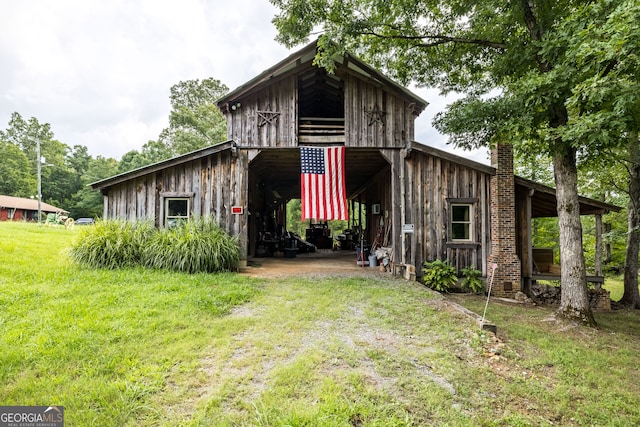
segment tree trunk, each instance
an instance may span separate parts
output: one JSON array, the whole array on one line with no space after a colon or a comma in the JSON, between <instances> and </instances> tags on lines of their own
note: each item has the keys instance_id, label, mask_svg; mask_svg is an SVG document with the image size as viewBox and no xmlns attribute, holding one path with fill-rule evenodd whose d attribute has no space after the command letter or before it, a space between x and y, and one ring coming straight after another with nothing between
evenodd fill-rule
<instances>
[{"instance_id":1,"label":"tree trunk","mask_svg":"<svg viewBox=\"0 0 640 427\"><path fill-rule=\"evenodd\" d=\"M632 133L629 138L629 183L628 222L628 230L624 271L624 292L620 302L633 308L640 309L640 296L638 286L638 270L639 264L638 259L640 248L640 215L639 211L640 205L640 147L637 133Z\"/></svg>"},{"instance_id":2,"label":"tree trunk","mask_svg":"<svg viewBox=\"0 0 640 427\"><path fill-rule=\"evenodd\" d=\"M595 320L589 304L586 277L586 269L582 244L582 229L580 218L579 201L577 187L576 150L558 138L553 144L552 148L560 240L561 274L561 302L557 314L568 319L577 320L591 326L595 326ZM535 10L539 10L535 0L521 0L524 22L533 41L541 41L545 30L537 19ZM566 125L568 121L568 112L564 102L555 102L548 106L549 127L554 128L559 128ZM538 54L536 59L540 73L549 73L553 68L553 64L549 63L542 54Z\"/></svg>"},{"instance_id":3,"label":"tree trunk","mask_svg":"<svg viewBox=\"0 0 640 427\"><path fill-rule=\"evenodd\" d=\"M595 246L595 276L603 276L603 238L602 239L603 228L602 215L598 213L595 217L595 225L596 241Z\"/></svg>"},{"instance_id":4,"label":"tree trunk","mask_svg":"<svg viewBox=\"0 0 640 427\"><path fill-rule=\"evenodd\" d=\"M582 228L580 220L580 211L577 184L576 154L574 149L565 144L559 143L553 158L560 238L561 270L561 301L557 314L572 320L578 320L590 326L595 326L595 320L589 304L582 239Z\"/></svg>"}]
</instances>

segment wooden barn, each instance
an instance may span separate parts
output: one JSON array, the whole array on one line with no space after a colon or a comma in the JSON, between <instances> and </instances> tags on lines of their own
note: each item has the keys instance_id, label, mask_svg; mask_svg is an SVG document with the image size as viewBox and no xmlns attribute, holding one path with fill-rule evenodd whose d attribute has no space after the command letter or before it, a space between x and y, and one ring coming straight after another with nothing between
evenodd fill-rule
<instances>
[{"instance_id":1,"label":"wooden barn","mask_svg":"<svg viewBox=\"0 0 640 427\"><path fill-rule=\"evenodd\" d=\"M38 203L37 199L33 199L10 196L0 195L0 221L5 221L9 220L16 221L38 221ZM69 212L49 204L41 202L40 210L45 214L52 213L67 213Z\"/></svg>"},{"instance_id":2,"label":"wooden barn","mask_svg":"<svg viewBox=\"0 0 640 427\"><path fill-rule=\"evenodd\" d=\"M514 176L511 144L502 144L492 154L492 166L481 164L414 141L415 119L427 106L427 102L351 55L338 58L334 74L312 65L317 46L313 42L219 100L218 105L228 121L228 141L91 184L104 195L104 218L153 219L160 228L195 214L214 217L229 232L240 237L244 258L254 256L268 238L279 237L286 228L285 204L290 200L300 198L301 177L300 146L345 146L345 186L348 200L366 208L351 213L351 224L362 224L362 215L369 225L357 239L388 245L393 263L419 268L424 260L447 259L458 268L474 266L486 274L490 265L498 264L494 284L498 294L513 295L537 274L531 244L531 217L555 216L555 190ZM581 199L583 213L601 215L616 207L588 199Z\"/></svg>"}]
</instances>

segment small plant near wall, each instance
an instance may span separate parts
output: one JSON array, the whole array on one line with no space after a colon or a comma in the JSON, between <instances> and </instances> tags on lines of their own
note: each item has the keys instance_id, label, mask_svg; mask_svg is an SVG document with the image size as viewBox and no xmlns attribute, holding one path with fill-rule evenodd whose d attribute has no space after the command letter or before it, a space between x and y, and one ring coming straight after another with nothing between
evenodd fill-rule
<instances>
[{"instance_id":1,"label":"small plant near wall","mask_svg":"<svg viewBox=\"0 0 640 427\"><path fill-rule=\"evenodd\" d=\"M484 283L482 279L482 272L476 269L474 265L461 269L462 277L461 281L463 290L467 292L478 293L482 292L484 289Z\"/></svg>"},{"instance_id":2,"label":"small plant near wall","mask_svg":"<svg viewBox=\"0 0 640 427\"><path fill-rule=\"evenodd\" d=\"M439 292L447 292L451 288L456 285L458 279L455 268L446 261L436 260L432 262L425 261L423 264L423 275L422 279L425 285L430 288Z\"/></svg>"}]
</instances>

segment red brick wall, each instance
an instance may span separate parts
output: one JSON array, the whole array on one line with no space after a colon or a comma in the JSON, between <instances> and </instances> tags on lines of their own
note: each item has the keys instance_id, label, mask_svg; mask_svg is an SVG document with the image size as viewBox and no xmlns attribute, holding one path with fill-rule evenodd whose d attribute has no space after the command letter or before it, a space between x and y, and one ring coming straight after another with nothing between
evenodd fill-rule
<instances>
[{"instance_id":1,"label":"red brick wall","mask_svg":"<svg viewBox=\"0 0 640 427\"><path fill-rule=\"evenodd\" d=\"M496 170L496 175L491 178L490 188L491 200L491 248L488 260L488 272L490 280L494 263L497 267L493 273L492 286L492 293L497 296L512 297L521 290L521 264L516 251L516 229L515 184L513 169L513 149L511 143L498 143L491 151L491 161Z\"/></svg>"}]
</instances>

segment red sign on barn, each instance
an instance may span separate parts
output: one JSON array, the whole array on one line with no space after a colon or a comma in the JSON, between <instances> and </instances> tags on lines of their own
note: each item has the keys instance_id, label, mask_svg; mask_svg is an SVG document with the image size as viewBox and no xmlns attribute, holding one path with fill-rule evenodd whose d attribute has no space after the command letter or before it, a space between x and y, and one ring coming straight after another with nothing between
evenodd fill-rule
<instances>
[{"instance_id":1,"label":"red sign on barn","mask_svg":"<svg viewBox=\"0 0 640 427\"><path fill-rule=\"evenodd\" d=\"M231 213L236 215L240 215L243 214L243 207L241 206L232 206L231 209Z\"/></svg>"}]
</instances>

